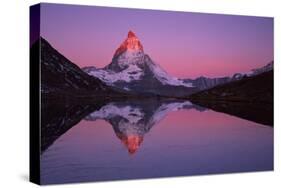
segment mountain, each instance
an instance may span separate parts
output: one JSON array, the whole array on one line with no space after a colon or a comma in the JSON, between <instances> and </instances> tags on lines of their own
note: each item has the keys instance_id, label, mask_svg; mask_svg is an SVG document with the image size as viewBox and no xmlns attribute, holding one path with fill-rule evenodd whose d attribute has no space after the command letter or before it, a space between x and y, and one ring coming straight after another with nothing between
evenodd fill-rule
<instances>
[{"instance_id":1,"label":"mountain","mask_svg":"<svg viewBox=\"0 0 281 188\"><path fill-rule=\"evenodd\" d=\"M256 102L273 103L273 70L266 72L253 76L249 77L245 77L239 80L217 86L213 88L199 92L190 96L192 98L204 99L219 100L241 101L252 102Z\"/></svg>"},{"instance_id":2,"label":"mountain","mask_svg":"<svg viewBox=\"0 0 281 188\"><path fill-rule=\"evenodd\" d=\"M217 78L210 78L202 76L194 79L182 79L183 81L187 83L191 83L200 90L202 91L203 90L209 89L219 85L225 84L230 82L239 80L246 77L252 77L260 74L266 72L273 70L273 61L260 68L254 69L246 73L236 73L232 76L221 77Z\"/></svg>"},{"instance_id":3,"label":"mountain","mask_svg":"<svg viewBox=\"0 0 281 188\"><path fill-rule=\"evenodd\" d=\"M127 37L114 54L111 63L103 68L97 68L93 66L89 67L84 67L83 70L87 73L100 79L109 86L113 86L126 91L140 94L149 93L162 96L182 97L223 84L242 79L242 78L254 76L273 69L273 62L261 68L251 70L250 72L244 73L237 73L232 76L228 76L217 78L208 78L203 76L193 79L179 79L170 75L150 58L144 51L143 46L137 36L130 30Z\"/></svg>"},{"instance_id":4,"label":"mountain","mask_svg":"<svg viewBox=\"0 0 281 188\"><path fill-rule=\"evenodd\" d=\"M178 100L155 100L151 99L147 100L138 101L134 100L126 101L112 102L105 105L98 110L94 111L84 118L85 120L90 121L95 121L101 119L105 120L111 124L116 135L126 147L130 154L134 154L138 149L144 138L145 134L149 132L151 128L163 119L169 112L176 111L183 109L193 109L201 111L206 109L193 104L188 101Z\"/></svg>"},{"instance_id":5,"label":"mountain","mask_svg":"<svg viewBox=\"0 0 281 188\"><path fill-rule=\"evenodd\" d=\"M159 64L154 63L148 55L144 53L143 47L140 41L135 34L131 31L129 31L126 39L115 52L115 53L110 64L103 68L89 67L82 68L85 72L100 79L109 86L113 86L119 88L123 90L135 92L140 93L151 93L156 95L167 96L184 96L198 91L198 88L194 87L192 83L187 82L171 76L158 65Z\"/></svg>"},{"instance_id":6,"label":"mountain","mask_svg":"<svg viewBox=\"0 0 281 188\"><path fill-rule=\"evenodd\" d=\"M199 77L195 79L183 79L184 82L192 83L195 87L199 88L199 90L203 90L211 88L215 86L223 84L231 81L232 79L229 77L213 78L209 78L202 76L200 77Z\"/></svg>"},{"instance_id":7,"label":"mountain","mask_svg":"<svg viewBox=\"0 0 281 188\"><path fill-rule=\"evenodd\" d=\"M192 102L211 109L222 112L238 116L247 119L260 123L268 125L273 125L273 70L269 70L269 72L267 68L263 68L256 71L257 72L253 71L252 75L248 77L243 77L242 79L234 81L205 90L194 94L189 97Z\"/></svg>"},{"instance_id":8,"label":"mountain","mask_svg":"<svg viewBox=\"0 0 281 188\"><path fill-rule=\"evenodd\" d=\"M271 62L264 66L263 67L251 70L250 75L251 76L259 75L260 74L265 72L269 72L269 71L273 70L273 61L271 61Z\"/></svg>"},{"instance_id":9,"label":"mountain","mask_svg":"<svg viewBox=\"0 0 281 188\"><path fill-rule=\"evenodd\" d=\"M109 87L97 78L90 76L83 71L76 65L66 58L55 49L44 39L41 37L31 46L31 52L32 62L36 63L40 62L41 78L41 94L45 94L49 96L53 95L62 96L67 96L71 95L75 96L79 95L96 96L100 96L104 97L104 94L111 95L116 95L120 94ZM40 50L40 59L34 59L39 52L38 49Z\"/></svg>"}]
</instances>

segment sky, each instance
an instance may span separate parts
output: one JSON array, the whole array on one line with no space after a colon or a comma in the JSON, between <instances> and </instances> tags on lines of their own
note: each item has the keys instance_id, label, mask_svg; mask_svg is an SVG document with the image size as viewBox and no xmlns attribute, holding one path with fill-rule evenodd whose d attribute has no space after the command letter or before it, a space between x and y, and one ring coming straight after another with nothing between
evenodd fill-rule
<instances>
[{"instance_id":1,"label":"sky","mask_svg":"<svg viewBox=\"0 0 281 188\"><path fill-rule=\"evenodd\" d=\"M247 72L254 68L262 67L273 60L273 18L266 17L240 16L213 14L191 13L185 12L116 8L112 8L89 6L50 4L41 4L41 12L40 35L47 40L50 44L71 61L80 67L91 66L102 68L111 62L114 52L126 38L129 30L132 30L137 36L141 42L144 48L144 52L149 55L152 60L159 65L171 75L181 78L194 78L200 76L214 77L229 76L239 72Z\"/></svg>"}]
</instances>

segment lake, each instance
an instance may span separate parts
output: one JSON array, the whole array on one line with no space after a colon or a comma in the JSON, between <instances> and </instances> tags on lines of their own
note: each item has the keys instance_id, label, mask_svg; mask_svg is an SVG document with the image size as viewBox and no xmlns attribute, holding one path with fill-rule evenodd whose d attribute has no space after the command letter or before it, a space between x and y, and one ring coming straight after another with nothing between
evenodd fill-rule
<instances>
[{"instance_id":1,"label":"lake","mask_svg":"<svg viewBox=\"0 0 281 188\"><path fill-rule=\"evenodd\" d=\"M195 105L188 101L166 100L141 100L143 101L108 102L92 109L90 105L79 105L75 108L65 105L62 113L46 113L44 129L50 131L43 139L45 145L41 155L41 184L115 180L162 177L242 172L273 170L273 127L260 124ZM51 112L53 107L48 107Z\"/></svg>"}]
</instances>

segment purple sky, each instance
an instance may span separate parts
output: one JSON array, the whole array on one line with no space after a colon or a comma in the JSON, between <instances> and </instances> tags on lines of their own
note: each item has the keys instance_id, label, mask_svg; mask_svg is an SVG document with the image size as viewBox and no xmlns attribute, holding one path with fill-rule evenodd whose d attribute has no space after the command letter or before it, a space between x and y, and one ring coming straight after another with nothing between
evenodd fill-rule
<instances>
[{"instance_id":1,"label":"purple sky","mask_svg":"<svg viewBox=\"0 0 281 188\"><path fill-rule=\"evenodd\" d=\"M234 16L214 14L206 14L194 13L131 9L111 8L87 6L52 4L42 4L41 11L41 36L48 40L56 49L69 59L80 67L89 66L103 67L111 62L112 57L115 51L126 37L129 30L133 30L141 41L145 52L157 63L172 75L183 78L184 77L193 78L202 75L212 77L231 75L237 72L244 72L254 68L263 66L273 59L273 18L241 16Z\"/></svg>"}]
</instances>

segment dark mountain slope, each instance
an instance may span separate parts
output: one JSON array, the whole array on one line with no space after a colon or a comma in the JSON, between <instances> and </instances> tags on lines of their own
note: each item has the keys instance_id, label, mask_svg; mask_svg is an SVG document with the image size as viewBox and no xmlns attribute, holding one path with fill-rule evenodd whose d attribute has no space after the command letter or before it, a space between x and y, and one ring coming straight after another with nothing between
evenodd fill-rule
<instances>
[{"instance_id":1,"label":"dark mountain slope","mask_svg":"<svg viewBox=\"0 0 281 188\"><path fill-rule=\"evenodd\" d=\"M226 84L215 87L211 89L199 92L190 96L190 100L195 103L212 109L218 111L226 113L240 117L249 120L268 125L273 125L273 70L251 77L247 77L242 79L238 81L231 82Z\"/></svg>"},{"instance_id":2,"label":"dark mountain slope","mask_svg":"<svg viewBox=\"0 0 281 188\"><path fill-rule=\"evenodd\" d=\"M190 96L192 99L213 100L220 100L235 101L244 102L267 103L273 103L273 71L269 71L253 77L246 77L240 80L231 82L226 84L215 87L211 89L199 92Z\"/></svg>"},{"instance_id":3,"label":"dark mountain slope","mask_svg":"<svg viewBox=\"0 0 281 188\"><path fill-rule=\"evenodd\" d=\"M265 66L254 69L251 70L245 73L236 73L231 76L220 77L216 78L210 78L202 76L195 79L182 79L184 82L191 83L196 87L202 90L210 89L216 86L222 85L227 83L240 80L246 77L251 77L256 76L265 72L269 72L269 71L273 70L273 61L272 61L265 65Z\"/></svg>"},{"instance_id":4,"label":"dark mountain slope","mask_svg":"<svg viewBox=\"0 0 281 188\"><path fill-rule=\"evenodd\" d=\"M61 54L56 50L44 39L41 36L40 39L35 42L31 48L31 58L36 57L37 49L40 49L41 85L41 94L48 94L48 96L58 95L69 96L77 96L81 95L86 96L99 96L104 97L104 94L111 95L123 95L123 93L116 92L114 89L107 86L97 78L90 76L83 71L76 65L70 61ZM39 59L32 59L32 62L39 63Z\"/></svg>"}]
</instances>

